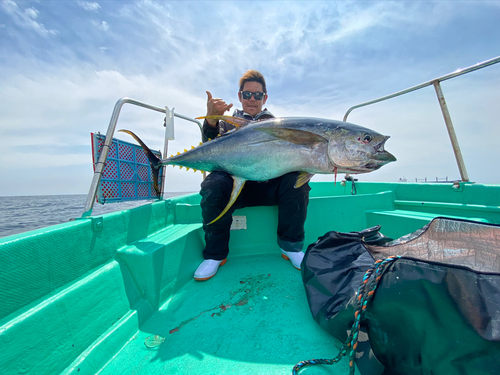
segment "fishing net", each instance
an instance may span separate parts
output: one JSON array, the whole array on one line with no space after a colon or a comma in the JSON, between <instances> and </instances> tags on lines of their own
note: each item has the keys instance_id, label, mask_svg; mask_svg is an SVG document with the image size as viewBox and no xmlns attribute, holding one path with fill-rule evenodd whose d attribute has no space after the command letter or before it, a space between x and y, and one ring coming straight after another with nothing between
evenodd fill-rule
<instances>
[{"instance_id":1,"label":"fishing net","mask_svg":"<svg viewBox=\"0 0 500 375\"><path fill-rule=\"evenodd\" d=\"M302 266L302 277L313 318L326 330L346 344L340 349L354 361L362 375L419 374L500 374L500 226L445 218L436 218L422 229L394 241L382 235L377 227L352 233L329 232L308 248ZM315 364L313 360L304 362L301 366Z\"/></svg>"}]
</instances>

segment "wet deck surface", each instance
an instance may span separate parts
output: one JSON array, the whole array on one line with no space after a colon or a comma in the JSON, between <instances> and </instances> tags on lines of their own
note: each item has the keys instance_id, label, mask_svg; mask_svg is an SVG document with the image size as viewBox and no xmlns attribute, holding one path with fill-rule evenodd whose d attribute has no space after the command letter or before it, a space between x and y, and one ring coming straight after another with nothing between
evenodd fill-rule
<instances>
[{"instance_id":1,"label":"wet deck surface","mask_svg":"<svg viewBox=\"0 0 500 375\"><path fill-rule=\"evenodd\" d=\"M213 279L204 282L190 281L176 296L141 327L140 333L125 346L100 374L227 374L290 374L294 364L302 360L317 358L331 358L337 355L340 343L316 324L310 313L300 274L288 261L283 260L279 254L230 258ZM344 357L341 363L333 366L314 366L303 370L300 374L348 374L347 361ZM158 335L166 339L158 348L148 349L145 345L145 340L152 335Z\"/></svg>"}]
</instances>

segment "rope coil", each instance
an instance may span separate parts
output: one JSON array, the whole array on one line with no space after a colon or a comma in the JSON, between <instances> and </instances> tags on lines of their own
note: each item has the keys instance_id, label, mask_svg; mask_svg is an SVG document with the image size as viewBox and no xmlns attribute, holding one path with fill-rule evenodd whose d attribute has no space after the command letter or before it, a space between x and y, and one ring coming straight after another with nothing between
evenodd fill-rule
<instances>
[{"instance_id":1,"label":"rope coil","mask_svg":"<svg viewBox=\"0 0 500 375\"><path fill-rule=\"evenodd\" d=\"M316 365L332 365L339 362L349 351L349 375L354 375L355 369L354 360L358 343L358 336L361 318L366 310L367 304L372 298L386 268L394 261L402 257L398 255L381 260L376 260L372 268L368 269L364 276L361 284L358 289L357 306L354 316L354 322L349 335L345 342L340 349L339 354L335 357L331 359L314 359L302 361L296 364L292 370L292 375L297 375L301 369L307 366Z\"/></svg>"}]
</instances>

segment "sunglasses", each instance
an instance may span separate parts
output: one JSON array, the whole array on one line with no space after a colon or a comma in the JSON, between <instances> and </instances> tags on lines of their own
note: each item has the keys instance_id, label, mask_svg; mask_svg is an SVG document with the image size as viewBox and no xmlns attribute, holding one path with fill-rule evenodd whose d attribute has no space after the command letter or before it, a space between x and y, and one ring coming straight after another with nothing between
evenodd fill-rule
<instances>
[{"instance_id":1,"label":"sunglasses","mask_svg":"<svg viewBox=\"0 0 500 375\"><path fill-rule=\"evenodd\" d=\"M255 92L245 91L241 91L241 92L243 99L247 100L251 99L252 95L254 96L255 100L262 100L265 93L261 92Z\"/></svg>"}]
</instances>

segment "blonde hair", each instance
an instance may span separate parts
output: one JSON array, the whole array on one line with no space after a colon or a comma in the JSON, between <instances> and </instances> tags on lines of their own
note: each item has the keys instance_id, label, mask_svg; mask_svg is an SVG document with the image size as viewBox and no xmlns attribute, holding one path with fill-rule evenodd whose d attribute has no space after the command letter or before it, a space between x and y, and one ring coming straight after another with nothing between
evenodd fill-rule
<instances>
[{"instance_id":1,"label":"blonde hair","mask_svg":"<svg viewBox=\"0 0 500 375\"><path fill-rule=\"evenodd\" d=\"M262 84L264 94L265 93L267 93L266 84L264 77L261 73L256 70L247 70L239 80L240 90L238 91L242 91L245 83L248 82L254 81Z\"/></svg>"}]
</instances>

